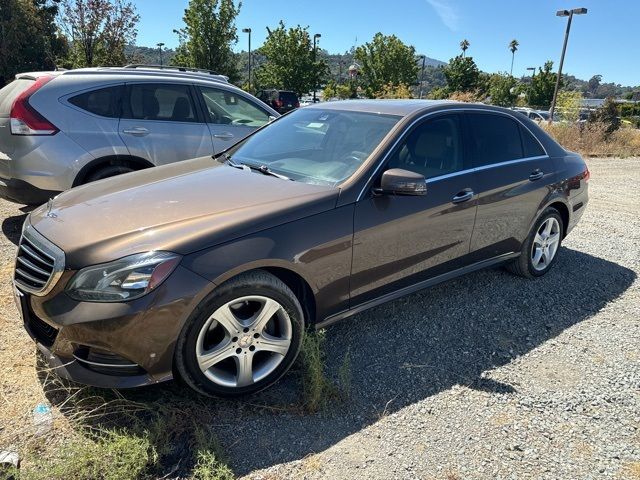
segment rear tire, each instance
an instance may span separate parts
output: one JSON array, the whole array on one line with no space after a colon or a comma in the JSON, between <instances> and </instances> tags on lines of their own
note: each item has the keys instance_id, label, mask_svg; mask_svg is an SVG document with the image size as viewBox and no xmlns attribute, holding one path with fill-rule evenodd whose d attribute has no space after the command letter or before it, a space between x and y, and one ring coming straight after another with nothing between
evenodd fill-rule
<instances>
[{"instance_id":1,"label":"rear tire","mask_svg":"<svg viewBox=\"0 0 640 480\"><path fill-rule=\"evenodd\" d=\"M252 394L271 386L287 372L295 360L300 350L304 333L304 317L303 310L295 294L281 280L267 272L258 270L240 275L217 288L196 308L183 328L176 345L175 364L178 374L187 385L198 392L209 396L230 397Z\"/></svg>"},{"instance_id":2,"label":"rear tire","mask_svg":"<svg viewBox=\"0 0 640 480\"><path fill-rule=\"evenodd\" d=\"M84 179L83 184L88 183L107 178L134 171L134 169L128 166L120 165L109 165L100 168L90 174Z\"/></svg>"},{"instance_id":3,"label":"rear tire","mask_svg":"<svg viewBox=\"0 0 640 480\"><path fill-rule=\"evenodd\" d=\"M557 259L558 254L564 233L564 227L562 217L555 208L549 207L539 217L524 243L522 249L520 256L510 263L506 265L507 270L514 274L527 278L535 278L544 275L550 270Z\"/></svg>"}]
</instances>

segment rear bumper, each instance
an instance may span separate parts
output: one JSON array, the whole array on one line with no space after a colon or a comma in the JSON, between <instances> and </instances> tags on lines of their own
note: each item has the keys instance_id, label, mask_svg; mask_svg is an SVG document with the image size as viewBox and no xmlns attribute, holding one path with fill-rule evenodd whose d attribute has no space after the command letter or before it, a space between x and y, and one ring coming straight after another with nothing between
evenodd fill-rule
<instances>
[{"instance_id":1,"label":"rear bumper","mask_svg":"<svg viewBox=\"0 0 640 480\"><path fill-rule=\"evenodd\" d=\"M0 177L0 197L15 203L30 205L40 205L47 202L51 198L60 193L59 191L45 190L36 187L25 181L13 178L7 179Z\"/></svg>"}]
</instances>

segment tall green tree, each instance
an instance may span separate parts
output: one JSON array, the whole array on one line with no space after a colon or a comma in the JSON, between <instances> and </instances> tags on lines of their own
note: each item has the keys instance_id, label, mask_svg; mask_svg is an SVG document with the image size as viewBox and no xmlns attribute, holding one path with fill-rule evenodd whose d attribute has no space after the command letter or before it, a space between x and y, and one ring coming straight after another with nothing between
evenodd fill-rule
<instances>
[{"instance_id":1,"label":"tall green tree","mask_svg":"<svg viewBox=\"0 0 640 480\"><path fill-rule=\"evenodd\" d=\"M512 75L508 75L505 73L496 73L491 75L490 74L488 92L491 99L491 104L505 107L509 107L514 105L518 96L516 79Z\"/></svg>"},{"instance_id":2,"label":"tall green tree","mask_svg":"<svg viewBox=\"0 0 640 480\"><path fill-rule=\"evenodd\" d=\"M467 39L463 39L460 43L460 47L462 51L462 56L463 58L466 57L466 50L470 47L470 43Z\"/></svg>"},{"instance_id":3,"label":"tall green tree","mask_svg":"<svg viewBox=\"0 0 640 480\"><path fill-rule=\"evenodd\" d=\"M539 67L537 75L533 75L526 91L526 98L527 104L533 107L544 109L548 109L552 101L557 75L556 73L552 72L553 65L553 61L546 61L543 68Z\"/></svg>"},{"instance_id":4,"label":"tall green tree","mask_svg":"<svg viewBox=\"0 0 640 480\"><path fill-rule=\"evenodd\" d=\"M404 44L396 35L386 36L381 33L376 33L372 40L356 49L354 55L355 59L361 67L361 77L367 96L376 97L384 91L388 91L390 86L411 85L416 83L419 68L416 59L415 47Z\"/></svg>"},{"instance_id":5,"label":"tall green tree","mask_svg":"<svg viewBox=\"0 0 640 480\"><path fill-rule=\"evenodd\" d=\"M443 72L447 81L447 87L450 92L471 92L479 88L480 74L479 70L472 57L465 57L458 55L450 60L448 65L443 67Z\"/></svg>"},{"instance_id":6,"label":"tall green tree","mask_svg":"<svg viewBox=\"0 0 640 480\"><path fill-rule=\"evenodd\" d=\"M307 27L298 26L287 29L285 25L281 20L278 27L270 31L264 44L259 50L259 54L263 55L265 59L264 63L256 70L256 76L259 84L264 88L275 88L291 90L300 96L318 87L325 79L328 74L328 68L324 59L313 51L313 44Z\"/></svg>"},{"instance_id":7,"label":"tall green tree","mask_svg":"<svg viewBox=\"0 0 640 480\"><path fill-rule=\"evenodd\" d=\"M69 39L71 47L70 62L72 67L113 66L126 64L125 45L134 43L137 35L137 24L140 18L133 4L122 0L64 0L62 14L60 19L63 30Z\"/></svg>"},{"instance_id":8,"label":"tall green tree","mask_svg":"<svg viewBox=\"0 0 640 480\"><path fill-rule=\"evenodd\" d=\"M60 34L54 21L58 11L58 6L55 1L47 0L0 0L0 87L12 80L16 73L37 70L52 70L59 63L59 59L65 55L66 43L64 38Z\"/></svg>"},{"instance_id":9,"label":"tall green tree","mask_svg":"<svg viewBox=\"0 0 640 480\"><path fill-rule=\"evenodd\" d=\"M518 49L519 43L516 39L513 39L509 44L509 50L511 51L512 55L511 67L510 71L510 75L513 75L513 67L514 63L515 53Z\"/></svg>"},{"instance_id":10,"label":"tall green tree","mask_svg":"<svg viewBox=\"0 0 640 480\"><path fill-rule=\"evenodd\" d=\"M235 81L240 78L236 56L232 50L232 45L236 43L238 39L235 21L242 5L240 1L236 4L232 0L190 0L183 17L186 26L178 31L181 42L173 61L178 65L212 70L218 73L228 76L231 81Z\"/></svg>"}]
</instances>

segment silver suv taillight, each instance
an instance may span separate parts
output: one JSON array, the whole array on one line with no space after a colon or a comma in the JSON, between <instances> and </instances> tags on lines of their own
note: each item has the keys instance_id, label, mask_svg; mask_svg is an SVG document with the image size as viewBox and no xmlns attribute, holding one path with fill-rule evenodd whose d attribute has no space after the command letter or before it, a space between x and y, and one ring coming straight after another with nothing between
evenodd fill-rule
<instances>
[{"instance_id":1,"label":"silver suv taillight","mask_svg":"<svg viewBox=\"0 0 640 480\"><path fill-rule=\"evenodd\" d=\"M27 89L20 94L13 102L10 113L10 130L13 135L55 135L59 131L57 127L50 122L45 118L29 104L29 98L40 88L54 78L53 76L43 76L36 79L34 83Z\"/></svg>"}]
</instances>

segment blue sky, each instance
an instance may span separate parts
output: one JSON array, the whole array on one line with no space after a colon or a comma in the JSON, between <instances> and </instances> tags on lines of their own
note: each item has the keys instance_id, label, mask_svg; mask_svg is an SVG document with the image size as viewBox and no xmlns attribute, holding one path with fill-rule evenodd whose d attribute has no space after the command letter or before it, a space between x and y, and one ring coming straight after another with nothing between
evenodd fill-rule
<instances>
[{"instance_id":1,"label":"blue sky","mask_svg":"<svg viewBox=\"0 0 640 480\"><path fill-rule=\"evenodd\" d=\"M558 64L567 19L555 17L556 9L587 7L589 14L574 17L564 70L586 80L595 74L603 74L603 81L640 86L640 55L638 51L638 35L640 12L640 0L510 0L369 0L365 1L343 0L244 0L237 22L239 42L235 49L246 49L247 36L239 31L245 27L252 27L252 48L260 46L266 37L266 26L275 26L281 18L289 26L301 25L310 27L311 33L321 33L320 46L331 52L342 52L367 41L378 31L399 36L404 42L415 46L418 53L446 61L459 53L459 42L465 37L472 43L467 55L473 56L481 69L489 72L509 70L511 57L507 45L514 37L521 43L515 58L514 75L524 75L526 67L542 65L548 58ZM133 0L141 17L137 43L148 47L164 41L169 48L178 44L172 29L182 27L182 14L189 0Z\"/></svg>"}]
</instances>

